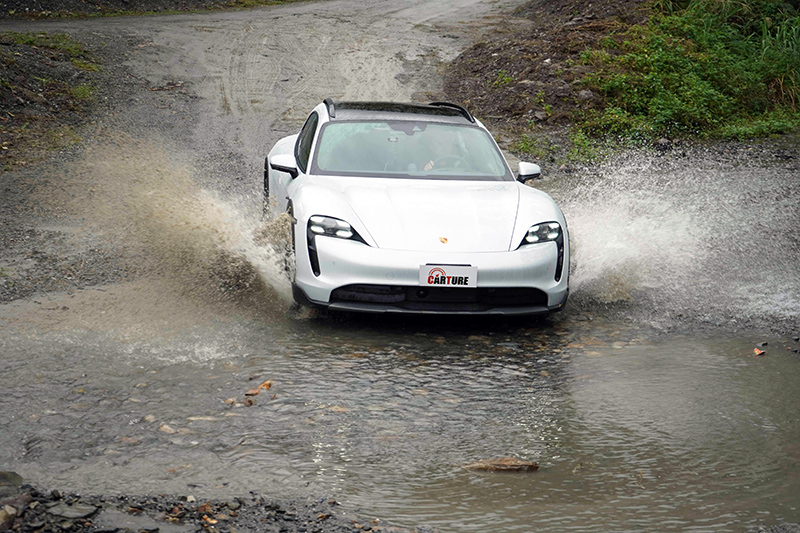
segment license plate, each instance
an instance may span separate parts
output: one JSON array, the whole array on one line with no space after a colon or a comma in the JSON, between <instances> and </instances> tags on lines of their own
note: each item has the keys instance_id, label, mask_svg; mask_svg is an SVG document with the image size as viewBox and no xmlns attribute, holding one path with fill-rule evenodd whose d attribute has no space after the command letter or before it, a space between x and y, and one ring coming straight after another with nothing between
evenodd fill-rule
<instances>
[{"instance_id":1,"label":"license plate","mask_svg":"<svg viewBox=\"0 0 800 533\"><path fill-rule=\"evenodd\" d=\"M461 288L477 287L477 279L478 271L477 267L469 266L435 265L421 265L419 272L419 283L421 286Z\"/></svg>"}]
</instances>

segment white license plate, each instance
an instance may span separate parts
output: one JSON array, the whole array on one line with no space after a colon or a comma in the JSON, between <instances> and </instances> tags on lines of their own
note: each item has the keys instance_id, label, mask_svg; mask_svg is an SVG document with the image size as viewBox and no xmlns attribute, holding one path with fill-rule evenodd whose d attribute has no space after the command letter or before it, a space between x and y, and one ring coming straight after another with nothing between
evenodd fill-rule
<instances>
[{"instance_id":1,"label":"white license plate","mask_svg":"<svg viewBox=\"0 0 800 533\"><path fill-rule=\"evenodd\" d=\"M460 288L477 287L477 281L478 271L477 267L469 266L435 265L421 265L419 272L419 282L421 286Z\"/></svg>"}]
</instances>

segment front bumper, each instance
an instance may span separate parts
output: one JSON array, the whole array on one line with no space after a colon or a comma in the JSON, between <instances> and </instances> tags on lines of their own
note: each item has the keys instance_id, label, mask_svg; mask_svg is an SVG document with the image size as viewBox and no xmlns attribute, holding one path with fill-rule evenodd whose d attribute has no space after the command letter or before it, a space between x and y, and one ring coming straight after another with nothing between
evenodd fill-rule
<instances>
[{"instance_id":1,"label":"front bumper","mask_svg":"<svg viewBox=\"0 0 800 533\"><path fill-rule=\"evenodd\" d=\"M306 240L297 238L297 268L293 291L295 299L300 303L337 310L385 313L450 314L500 314L505 315L542 314L560 310L567 301L569 253L568 244L564 248L563 272L557 282L558 249L555 242L528 245L516 251L476 253L444 252L414 252L374 248L358 242L327 237L316 237L315 243L319 275L315 275L311 266ZM478 268L478 288L444 288L419 286L419 272L422 265L470 265Z\"/></svg>"}]
</instances>

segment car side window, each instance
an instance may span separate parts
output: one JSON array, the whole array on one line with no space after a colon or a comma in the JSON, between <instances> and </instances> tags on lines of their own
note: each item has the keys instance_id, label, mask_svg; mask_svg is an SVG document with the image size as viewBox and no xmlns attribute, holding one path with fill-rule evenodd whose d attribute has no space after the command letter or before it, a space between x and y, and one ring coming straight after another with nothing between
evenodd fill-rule
<instances>
[{"instance_id":1,"label":"car side window","mask_svg":"<svg viewBox=\"0 0 800 533\"><path fill-rule=\"evenodd\" d=\"M310 155L313 140L319 120L318 114L315 112L309 116L299 134L297 142L295 146L295 156L298 166L303 173L306 173Z\"/></svg>"}]
</instances>

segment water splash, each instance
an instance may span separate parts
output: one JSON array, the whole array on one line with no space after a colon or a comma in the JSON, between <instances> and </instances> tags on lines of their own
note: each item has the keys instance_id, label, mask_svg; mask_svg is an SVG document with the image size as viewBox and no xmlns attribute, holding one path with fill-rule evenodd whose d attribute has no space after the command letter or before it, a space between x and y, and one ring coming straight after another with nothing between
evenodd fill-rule
<instances>
[{"instance_id":1,"label":"water splash","mask_svg":"<svg viewBox=\"0 0 800 533\"><path fill-rule=\"evenodd\" d=\"M671 198L648 191L626 189L618 181L594 183L581 189L565 207L572 236L574 266L571 287L576 292L587 291L607 301L630 300L632 290L643 287L656 287L684 283L690 275L697 260L698 236L694 234L697 226L692 214L673 202Z\"/></svg>"},{"instance_id":2,"label":"water splash","mask_svg":"<svg viewBox=\"0 0 800 533\"><path fill-rule=\"evenodd\" d=\"M200 187L195 180L190 166L175 159L165 148L151 141L114 133L105 142L88 145L82 160L75 164L55 200L86 221L91 228L106 240L124 247L128 255L146 275L166 276L179 281L192 293L211 283L226 292L238 288L261 290L281 308L291 301L291 288L284 267L284 245L279 239L271 240L278 233L264 230L260 216L233 201L224 199L217 193ZM52 188L46 193L54 200Z\"/></svg>"},{"instance_id":3,"label":"water splash","mask_svg":"<svg viewBox=\"0 0 800 533\"><path fill-rule=\"evenodd\" d=\"M740 147L739 151L662 155L630 153L613 160L596 172L585 172L553 184L553 195L565 211L573 244L573 272L570 288L575 299L599 302L603 305L626 301L642 314L696 318L713 323L746 323L758 326L775 326L774 321L782 322L778 329L791 329L800 317L800 256L796 227L800 227L800 198L795 165L771 159L767 149L756 159L748 149Z\"/></svg>"}]
</instances>

